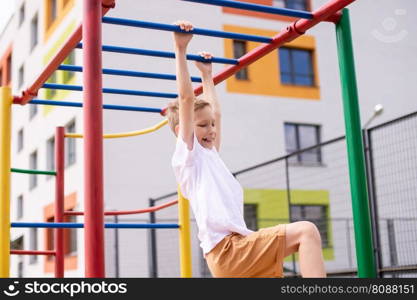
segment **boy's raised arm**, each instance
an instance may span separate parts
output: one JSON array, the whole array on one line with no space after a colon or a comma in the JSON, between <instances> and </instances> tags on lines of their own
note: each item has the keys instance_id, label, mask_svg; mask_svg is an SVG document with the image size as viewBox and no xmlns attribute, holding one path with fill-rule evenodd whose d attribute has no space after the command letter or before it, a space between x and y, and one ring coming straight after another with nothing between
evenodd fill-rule
<instances>
[{"instance_id":1,"label":"boy's raised arm","mask_svg":"<svg viewBox=\"0 0 417 300\"><path fill-rule=\"evenodd\" d=\"M197 67L201 72L203 88L203 96L205 100L211 104L214 113L216 126L216 135L215 146L218 152L220 150L221 140L221 109L218 97L215 88L212 72L212 62L202 62L196 61L195 63ZM199 54L206 59L211 59L212 57L211 53L205 52L200 52Z\"/></svg>"},{"instance_id":2,"label":"boy's raised arm","mask_svg":"<svg viewBox=\"0 0 417 300\"><path fill-rule=\"evenodd\" d=\"M193 149L194 113L194 105L195 97L188 69L186 57L187 47L189 42L192 38L192 34L188 33L180 33L174 32L174 48L176 60L176 68L177 84L179 103L179 121L178 138L183 138L184 142L186 143L189 150ZM173 24L181 26L179 27L186 31L190 31L194 28L191 23L186 21L178 21Z\"/></svg>"}]
</instances>

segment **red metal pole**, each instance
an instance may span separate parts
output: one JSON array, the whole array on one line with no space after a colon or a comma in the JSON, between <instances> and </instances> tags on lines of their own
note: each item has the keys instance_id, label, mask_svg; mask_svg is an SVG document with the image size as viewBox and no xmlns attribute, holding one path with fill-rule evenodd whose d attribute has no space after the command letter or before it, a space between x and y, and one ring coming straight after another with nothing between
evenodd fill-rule
<instances>
[{"instance_id":1,"label":"red metal pole","mask_svg":"<svg viewBox=\"0 0 417 300\"><path fill-rule=\"evenodd\" d=\"M64 182L65 160L65 154L64 139L65 131L64 127L57 127L55 133L55 166L56 170L55 187L55 223L64 222ZM55 240L55 278L64 278L64 228L54 228Z\"/></svg>"},{"instance_id":2,"label":"red metal pole","mask_svg":"<svg viewBox=\"0 0 417 300\"><path fill-rule=\"evenodd\" d=\"M80 25L70 37L58 52L52 59L48 64L36 78L35 82L22 92L22 96L18 97L14 96L14 103L23 105L27 103L37 96L38 91L42 86L48 79L52 74L82 39L82 25ZM102 0L102 7L103 5L102 14L103 16L112 8L115 6L115 0Z\"/></svg>"},{"instance_id":3,"label":"red metal pole","mask_svg":"<svg viewBox=\"0 0 417 300\"><path fill-rule=\"evenodd\" d=\"M215 85L223 81L241 69L247 66L271 52L284 44L293 40L320 22L328 20L336 21L340 10L356 0L332 0L315 11L313 12L314 18L312 19L300 19L294 22L275 36L270 44L263 44L254 49L243 56L239 60L239 64L231 66L220 72L213 79ZM202 92L202 85L197 87L194 91L196 95L200 95Z\"/></svg>"},{"instance_id":4,"label":"red metal pole","mask_svg":"<svg viewBox=\"0 0 417 300\"><path fill-rule=\"evenodd\" d=\"M83 0L83 65L84 69L83 84L83 93L84 105L83 109L84 123L84 178L85 232L84 236L85 242L85 277L96 277L103 278L105 275L104 256L104 215L103 192L103 142L102 138L103 134L102 117L102 54L101 49L102 45L101 12L101 0Z\"/></svg>"},{"instance_id":5,"label":"red metal pole","mask_svg":"<svg viewBox=\"0 0 417 300\"><path fill-rule=\"evenodd\" d=\"M105 216L114 215L112 216L122 215L139 214L153 212L157 211L170 206L174 205L178 203L178 199L170 202L161 205L138 210L118 211L105 211L104 214ZM67 215L84 215L84 212L80 211L65 211L64 214Z\"/></svg>"},{"instance_id":6,"label":"red metal pole","mask_svg":"<svg viewBox=\"0 0 417 300\"><path fill-rule=\"evenodd\" d=\"M12 250L11 249L10 254L15 255L40 255L53 256L57 254L53 251L44 251L26 250Z\"/></svg>"}]
</instances>

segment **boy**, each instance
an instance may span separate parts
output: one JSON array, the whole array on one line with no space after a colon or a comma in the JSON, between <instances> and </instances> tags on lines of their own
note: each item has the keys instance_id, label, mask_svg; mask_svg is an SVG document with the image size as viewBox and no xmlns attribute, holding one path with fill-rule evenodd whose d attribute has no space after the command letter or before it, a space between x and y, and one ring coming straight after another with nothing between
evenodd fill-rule
<instances>
[{"instance_id":1,"label":"boy","mask_svg":"<svg viewBox=\"0 0 417 300\"><path fill-rule=\"evenodd\" d=\"M299 252L300 271L303 277L325 277L320 235L314 223L303 221L261 229L255 233L248 229L243 218L243 189L224 164L218 153L221 141L221 111L213 83L211 63L195 62L202 75L203 89L203 99L195 99L186 60L187 45L192 38L192 24L184 20L174 23L187 33L174 33L178 100L168 107L168 118L170 126L177 137L176 149L172 159L172 164L177 181L183 194L190 202L198 227L198 238L211 273L215 277L283 277L283 258L295 252ZM204 52L200 53L206 59L211 58L211 54Z\"/></svg>"}]
</instances>

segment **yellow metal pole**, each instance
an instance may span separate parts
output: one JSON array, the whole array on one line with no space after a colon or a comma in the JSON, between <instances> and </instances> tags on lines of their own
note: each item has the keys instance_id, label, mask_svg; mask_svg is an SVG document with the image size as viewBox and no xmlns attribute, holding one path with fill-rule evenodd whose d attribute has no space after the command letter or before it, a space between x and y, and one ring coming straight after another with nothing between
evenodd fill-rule
<instances>
[{"instance_id":1,"label":"yellow metal pole","mask_svg":"<svg viewBox=\"0 0 417 300\"><path fill-rule=\"evenodd\" d=\"M179 222L179 232L180 254L180 269L182 278L192 278L192 270L191 249L190 226L189 205L188 201L182 194L178 186L178 200Z\"/></svg>"},{"instance_id":2,"label":"yellow metal pole","mask_svg":"<svg viewBox=\"0 0 417 300\"><path fill-rule=\"evenodd\" d=\"M10 263L10 180L11 158L11 111L12 99L10 87L0 87L0 168L0 184L1 188L0 193L0 277L5 278L9 277Z\"/></svg>"}]
</instances>

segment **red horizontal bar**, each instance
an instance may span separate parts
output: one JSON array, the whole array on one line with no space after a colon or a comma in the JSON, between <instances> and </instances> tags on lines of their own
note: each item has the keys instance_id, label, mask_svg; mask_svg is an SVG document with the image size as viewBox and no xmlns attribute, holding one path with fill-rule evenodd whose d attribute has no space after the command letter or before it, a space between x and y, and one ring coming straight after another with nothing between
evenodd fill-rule
<instances>
[{"instance_id":1,"label":"red horizontal bar","mask_svg":"<svg viewBox=\"0 0 417 300\"><path fill-rule=\"evenodd\" d=\"M104 212L104 215L121 215L138 214L152 212L154 212L167 207L174 205L178 203L178 199L161 205L138 210L120 211L108 211ZM84 215L84 212L72 211L65 211L64 214L67 215Z\"/></svg>"},{"instance_id":2,"label":"red horizontal bar","mask_svg":"<svg viewBox=\"0 0 417 300\"><path fill-rule=\"evenodd\" d=\"M56 254L55 251L49 251L51 250L44 251L26 250L10 250L10 254L21 255L46 255L53 256Z\"/></svg>"},{"instance_id":3,"label":"red horizontal bar","mask_svg":"<svg viewBox=\"0 0 417 300\"><path fill-rule=\"evenodd\" d=\"M21 97L15 96L12 103L24 105L30 101L37 96L38 91L48 79L52 74L61 64L64 60L82 39L82 25L79 25L78 27L59 51L53 58L36 79L34 83L30 87L23 91ZM102 15L104 16L109 10L115 6L115 0L102 0Z\"/></svg>"},{"instance_id":4,"label":"red horizontal bar","mask_svg":"<svg viewBox=\"0 0 417 300\"><path fill-rule=\"evenodd\" d=\"M306 31L322 21L326 21L337 22L340 14L340 10L356 0L332 0L327 3L313 12L314 19L300 19L294 22L275 36L270 44L263 44L254 49L238 59L239 63L229 67L219 73L213 78L214 84L218 84L231 76L241 69L247 66L281 46L293 40L306 32ZM197 96L203 93L202 84L194 90L195 95ZM164 108L161 114L165 114L167 108Z\"/></svg>"}]
</instances>

